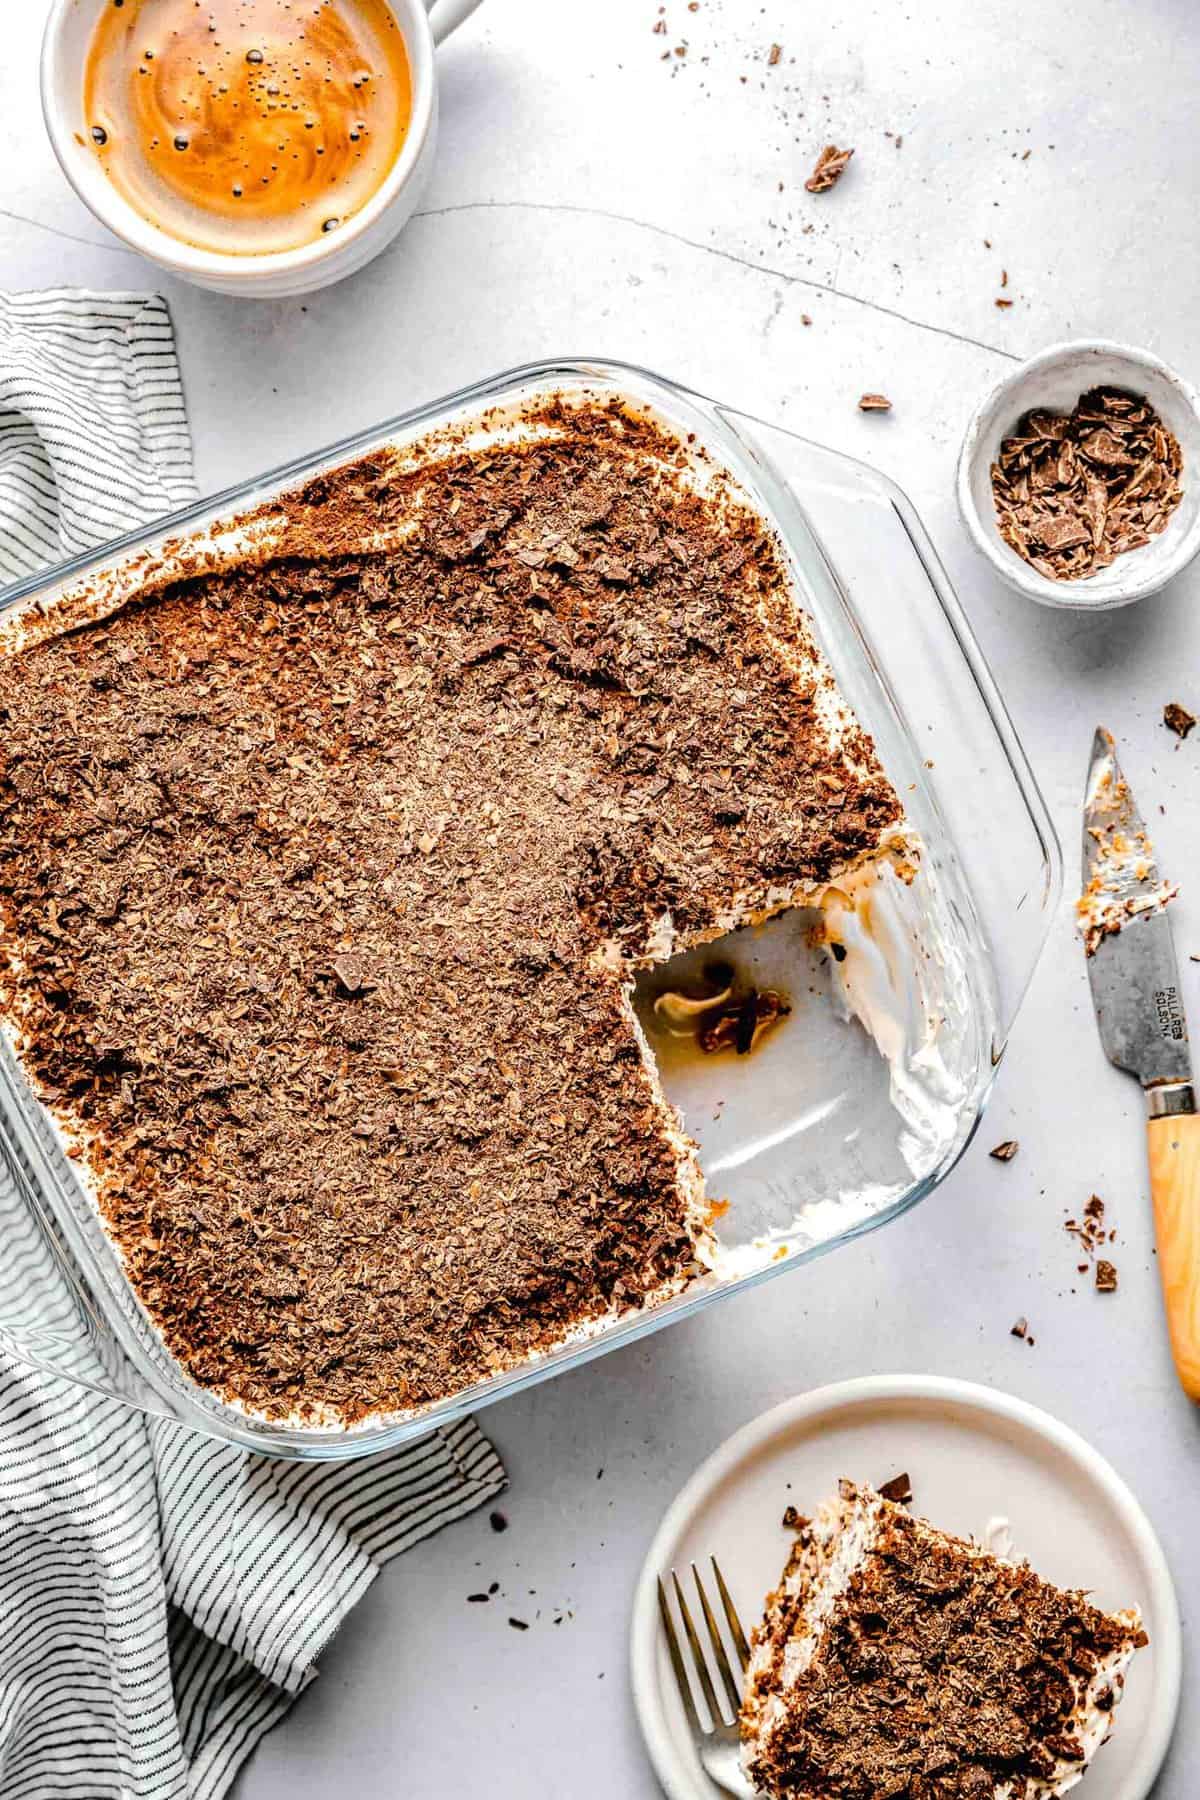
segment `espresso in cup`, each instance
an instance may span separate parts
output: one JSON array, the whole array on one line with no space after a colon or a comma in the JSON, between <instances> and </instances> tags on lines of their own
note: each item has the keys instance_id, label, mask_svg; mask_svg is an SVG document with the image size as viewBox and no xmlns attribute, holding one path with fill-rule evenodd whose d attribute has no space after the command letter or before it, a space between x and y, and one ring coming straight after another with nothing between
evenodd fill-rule
<instances>
[{"instance_id":1,"label":"espresso in cup","mask_svg":"<svg viewBox=\"0 0 1200 1800\"><path fill-rule=\"evenodd\" d=\"M411 118L411 77L403 33L385 0L106 0L86 56L84 102L92 146L114 188L150 223L187 244L228 254L261 255L301 247L336 229L372 199L398 158Z\"/></svg>"}]
</instances>

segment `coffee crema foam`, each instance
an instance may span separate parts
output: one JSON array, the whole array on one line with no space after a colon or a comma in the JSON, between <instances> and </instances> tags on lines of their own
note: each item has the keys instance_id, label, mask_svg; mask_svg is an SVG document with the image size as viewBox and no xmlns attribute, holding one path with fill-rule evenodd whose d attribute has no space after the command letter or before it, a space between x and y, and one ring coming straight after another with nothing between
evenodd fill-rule
<instances>
[{"instance_id":1,"label":"coffee crema foam","mask_svg":"<svg viewBox=\"0 0 1200 1800\"><path fill-rule=\"evenodd\" d=\"M108 0L92 37L84 77L85 117L94 148L116 190L150 223L187 244L228 254L258 255L301 247L335 230L375 195L400 153L411 119L411 75L403 34L385 0Z\"/></svg>"}]
</instances>

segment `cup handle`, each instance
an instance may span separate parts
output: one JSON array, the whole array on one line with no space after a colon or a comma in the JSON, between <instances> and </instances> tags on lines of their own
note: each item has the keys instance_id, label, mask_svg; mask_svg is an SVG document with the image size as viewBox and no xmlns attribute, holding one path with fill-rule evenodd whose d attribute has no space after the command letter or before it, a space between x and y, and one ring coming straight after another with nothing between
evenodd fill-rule
<instances>
[{"instance_id":1,"label":"cup handle","mask_svg":"<svg viewBox=\"0 0 1200 1800\"><path fill-rule=\"evenodd\" d=\"M434 44L439 45L476 10L481 0L425 0Z\"/></svg>"}]
</instances>

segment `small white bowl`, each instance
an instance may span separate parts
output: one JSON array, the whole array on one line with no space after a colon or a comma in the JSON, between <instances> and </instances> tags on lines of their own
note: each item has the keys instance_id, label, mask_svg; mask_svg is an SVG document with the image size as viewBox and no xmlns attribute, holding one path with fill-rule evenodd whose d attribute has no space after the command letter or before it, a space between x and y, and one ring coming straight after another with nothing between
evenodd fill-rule
<instances>
[{"instance_id":1,"label":"small white bowl","mask_svg":"<svg viewBox=\"0 0 1200 1800\"><path fill-rule=\"evenodd\" d=\"M966 431L957 469L957 497L962 518L975 544L1010 588L1042 604L1077 611L1114 609L1158 591L1190 564L1200 550L1200 394L1151 353L1105 340L1083 340L1054 345L1034 356L994 388L974 412ZM1183 454L1182 499L1162 531L1146 545L1120 555L1108 567L1077 581L1053 581L1025 562L999 534L989 473L1004 438L1012 434L1020 418L1030 409L1070 412L1081 395L1096 386L1115 386L1145 397L1177 438Z\"/></svg>"},{"instance_id":2,"label":"small white bowl","mask_svg":"<svg viewBox=\"0 0 1200 1800\"><path fill-rule=\"evenodd\" d=\"M363 267L390 242L414 212L432 168L437 128L437 77L434 50L478 5L480 0L387 0L406 42L412 82L412 117L398 157L376 193L334 233L297 248L258 255L228 254L189 245L148 221L118 193L92 150L83 113L84 66L95 25L108 0L53 0L43 37L40 76L43 113L51 144L68 181L97 218L132 248L176 276L211 290L259 298L291 297L329 285Z\"/></svg>"}]
</instances>

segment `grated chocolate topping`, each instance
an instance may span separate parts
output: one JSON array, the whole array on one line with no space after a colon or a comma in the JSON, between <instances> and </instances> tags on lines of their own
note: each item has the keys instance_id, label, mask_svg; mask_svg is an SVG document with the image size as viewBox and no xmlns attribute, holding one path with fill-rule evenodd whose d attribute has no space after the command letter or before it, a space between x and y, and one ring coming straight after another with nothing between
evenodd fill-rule
<instances>
[{"instance_id":1,"label":"grated chocolate topping","mask_svg":"<svg viewBox=\"0 0 1200 1800\"><path fill-rule=\"evenodd\" d=\"M770 532L733 490L683 479L692 451L629 408L591 401L546 404L520 443L484 449L444 440L426 458L379 453L327 474L286 499L281 553L145 587L110 616L69 615L73 629L34 631L0 660L0 907L7 950L0 1001L27 1070L83 1162L137 1295L192 1378L267 1417L350 1421L435 1400L689 1277L698 1231L669 1114L644 1064L623 989L667 912L681 937L704 935L729 908L746 915L870 852L902 813L866 736L850 721L840 748L816 713L822 664ZM354 548L386 526L387 550Z\"/></svg>"}]
</instances>

